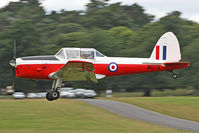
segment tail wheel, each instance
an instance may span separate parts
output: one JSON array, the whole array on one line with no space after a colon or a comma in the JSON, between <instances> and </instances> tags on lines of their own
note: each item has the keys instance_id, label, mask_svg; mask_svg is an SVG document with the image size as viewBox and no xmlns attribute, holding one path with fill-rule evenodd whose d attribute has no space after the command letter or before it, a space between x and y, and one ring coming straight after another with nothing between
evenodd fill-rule
<instances>
[{"instance_id":1,"label":"tail wheel","mask_svg":"<svg viewBox=\"0 0 199 133\"><path fill-rule=\"evenodd\" d=\"M173 74L172 77L173 79L177 79L177 74Z\"/></svg>"},{"instance_id":2,"label":"tail wheel","mask_svg":"<svg viewBox=\"0 0 199 133\"><path fill-rule=\"evenodd\" d=\"M176 73L175 74L173 70L170 70L172 71L168 71L172 73L172 77L173 79L177 79L178 77Z\"/></svg>"}]
</instances>

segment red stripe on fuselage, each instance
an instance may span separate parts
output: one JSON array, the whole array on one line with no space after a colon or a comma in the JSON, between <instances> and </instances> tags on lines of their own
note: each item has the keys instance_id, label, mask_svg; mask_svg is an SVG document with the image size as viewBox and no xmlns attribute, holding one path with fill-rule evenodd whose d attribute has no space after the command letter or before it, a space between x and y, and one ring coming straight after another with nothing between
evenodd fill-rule
<instances>
[{"instance_id":1,"label":"red stripe on fuselage","mask_svg":"<svg viewBox=\"0 0 199 133\"><path fill-rule=\"evenodd\" d=\"M160 65L156 65L140 64L118 64L118 70L115 72L110 72L108 68L108 64L96 64L94 65L95 69L94 73L98 74L102 74L108 76L126 75L131 74L145 73L147 72L162 71L166 68ZM149 67L150 65L150 69Z\"/></svg>"},{"instance_id":2,"label":"red stripe on fuselage","mask_svg":"<svg viewBox=\"0 0 199 133\"><path fill-rule=\"evenodd\" d=\"M163 71L167 71L175 69L178 69L186 67L188 67L184 65L182 66L174 66L176 65L166 67L161 65L151 64L118 64L118 70L115 72L113 72L109 71L108 66L108 64L94 64L95 71L92 71L96 74L100 74L108 76L114 76L121 75L134 74L150 72ZM65 64L27 64L25 65L18 65L16 75L17 73L17 77L21 78L38 79L51 79L48 77L50 73L55 72L62 68Z\"/></svg>"},{"instance_id":3,"label":"red stripe on fuselage","mask_svg":"<svg viewBox=\"0 0 199 133\"><path fill-rule=\"evenodd\" d=\"M151 72L166 71L188 67L188 65L180 65L182 66L178 65L170 66L166 67L160 64L118 64L118 70L115 72L110 72L108 68L108 64L94 64L95 69L94 73L98 74L102 74L108 76L126 75L131 74L135 74Z\"/></svg>"},{"instance_id":4,"label":"red stripe on fuselage","mask_svg":"<svg viewBox=\"0 0 199 133\"><path fill-rule=\"evenodd\" d=\"M19 65L17 66L16 73L17 77L22 78L37 79L49 79L48 75L53 72L55 72L62 68L65 65L63 64L22 64L24 65Z\"/></svg>"}]
</instances>

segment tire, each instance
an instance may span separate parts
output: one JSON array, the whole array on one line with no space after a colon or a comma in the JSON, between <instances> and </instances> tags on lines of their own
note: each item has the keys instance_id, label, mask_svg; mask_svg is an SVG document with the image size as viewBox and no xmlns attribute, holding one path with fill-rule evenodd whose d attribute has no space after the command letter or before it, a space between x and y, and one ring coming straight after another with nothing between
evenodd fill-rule
<instances>
[{"instance_id":1,"label":"tire","mask_svg":"<svg viewBox=\"0 0 199 133\"><path fill-rule=\"evenodd\" d=\"M53 101L53 98L51 96L51 92L47 92L46 97L47 100L49 101Z\"/></svg>"},{"instance_id":2,"label":"tire","mask_svg":"<svg viewBox=\"0 0 199 133\"><path fill-rule=\"evenodd\" d=\"M57 91L52 91L50 94L50 98L51 96L53 100L55 100L59 98L60 96L60 92L56 90Z\"/></svg>"}]
</instances>

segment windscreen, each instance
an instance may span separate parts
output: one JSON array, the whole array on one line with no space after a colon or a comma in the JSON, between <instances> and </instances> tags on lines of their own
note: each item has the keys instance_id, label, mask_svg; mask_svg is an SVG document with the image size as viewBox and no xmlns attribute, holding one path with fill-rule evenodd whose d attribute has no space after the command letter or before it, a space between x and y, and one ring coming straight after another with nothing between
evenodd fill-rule
<instances>
[{"instance_id":1,"label":"windscreen","mask_svg":"<svg viewBox=\"0 0 199 133\"><path fill-rule=\"evenodd\" d=\"M96 57L105 57L103 54L96 50Z\"/></svg>"},{"instance_id":2,"label":"windscreen","mask_svg":"<svg viewBox=\"0 0 199 133\"><path fill-rule=\"evenodd\" d=\"M56 54L56 56L57 56L64 59L65 58L64 54L63 49L61 51Z\"/></svg>"}]
</instances>

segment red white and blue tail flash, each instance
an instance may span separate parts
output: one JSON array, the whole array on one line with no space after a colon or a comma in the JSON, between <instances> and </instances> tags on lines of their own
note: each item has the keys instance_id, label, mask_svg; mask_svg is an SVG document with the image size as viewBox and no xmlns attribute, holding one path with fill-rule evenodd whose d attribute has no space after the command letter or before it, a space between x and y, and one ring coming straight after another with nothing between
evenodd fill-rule
<instances>
[{"instance_id":1,"label":"red white and blue tail flash","mask_svg":"<svg viewBox=\"0 0 199 133\"><path fill-rule=\"evenodd\" d=\"M166 60L167 54L167 46L166 45L160 46L162 45L157 45L156 48L156 60Z\"/></svg>"}]
</instances>

